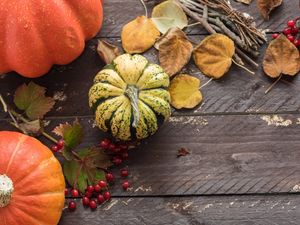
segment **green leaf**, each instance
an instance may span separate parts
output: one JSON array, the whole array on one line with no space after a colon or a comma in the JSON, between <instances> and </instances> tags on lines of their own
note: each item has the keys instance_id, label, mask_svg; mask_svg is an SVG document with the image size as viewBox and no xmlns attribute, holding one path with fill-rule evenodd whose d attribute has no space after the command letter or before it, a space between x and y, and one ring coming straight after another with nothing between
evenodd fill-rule
<instances>
[{"instance_id":1,"label":"green leaf","mask_svg":"<svg viewBox=\"0 0 300 225\"><path fill-rule=\"evenodd\" d=\"M83 138L83 128L79 122L77 118L72 124L67 123L58 125L53 131L56 135L61 136L64 140L65 143L63 153L65 157L69 160L70 160L71 154L70 156L70 151L74 150L81 142Z\"/></svg>"},{"instance_id":2,"label":"green leaf","mask_svg":"<svg viewBox=\"0 0 300 225\"><path fill-rule=\"evenodd\" d=\"M106 168L112 165L109 157L103 150L94 148L85 148L87 149L82 149L76 153L78 159L70 161L66 161L64 164L64 172L66 179L70 185L77 188L82 192L84 192L88 185L92 185L96 184L99 180L106 180L105 173L103 169L108 169Z\"/></svg>"},{"instance_id":3,"label":"green leaf","mask_svg":"<svg viewBox=\"0 0 300 225\"><path fill-rule=\"evenodd\" d=\"M43 87L36 84L32 82L31 81L28 85L24 84L17 88L17 89L14 96L14 102L18 109L25 111L26 114L28 118L32 120L39 119L43 118L45 114L51 110L55 103L55 101L53 98L45 96L46 89Z\"/></svg>"},{"instance_id":4,"label":"green leaf","mask_svg":"<svg viewBox=\"0 0 300 225\"><path fill-rule=\"evenodd\" d=\"M152 20L158 29L162 34L164 34L171 28L177 27L181 29L182 29L188 25L188 20L186 15L181 7L173 0L167 0L169 1L165 1L158 5L154 7L154 8L152 12Z\"/></svg>"}]
</instances>

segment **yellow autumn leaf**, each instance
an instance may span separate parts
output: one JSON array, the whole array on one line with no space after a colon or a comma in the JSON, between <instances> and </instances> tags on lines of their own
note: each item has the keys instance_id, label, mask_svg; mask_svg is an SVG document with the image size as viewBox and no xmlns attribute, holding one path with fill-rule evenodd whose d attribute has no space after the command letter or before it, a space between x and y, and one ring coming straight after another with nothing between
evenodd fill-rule
<instances>
[{"instance_id":1,"label":"yellow autumn leaf","mask_svg":"<svg viewBox=\"0 0 300 225\"><path fill-rule=\"evenodd\" d=\"M121 35L122 43L124 50L128 53L143 53L154 45L155 41L159 38L160 34L159 30L156 27L152 20L144 16L139 16L134 20L130 22L123 27Z\"/></svg>"},{"instance_id":2,"label":"yellow autumn leaf","mask_svg":"<svg viewBox=\"0 0 300 225\"><path fill-rule=\"evenodd\" d=\"M234 43L231 39L226 36L222 34L212 34L204 39L193 51L193 56L195 63L202 73L207 76L217 79L222 77L228 71L232 64L232 58L235 52L235 48Z\"/></svg>"},{"instance_id":3,"label":"yellow autumn leaf","mask_svg":"<svg viewBox=\"0 0 300 225\"><path fill-rule=\"evenodd\" d=\"M277 78L282 74L293 76L299 72L300 66L300 58L299 51L295 45L288 40L285 35L281 35L276 40L271 41L266 51L263 62L263 68L265 73L269 76L273 78Z\"/></svg>"},{"instance_id":4,"label":"yellow autumn leaf","mask_svg":"<svg viewBox=\"0 0 300 225\"><path fill-rule=\"evenodd\" d=\"M171 97L171 104L174 108L179 109L185 108L189 109L193 108L199 104L202 100L202 95L199 89L200 87L200 81L198 78L191 76L187 74L180 74L173 79L170 84L169 90Z\"/></svg>"},{"instance_id":5,"label":"yellow autumn leaf","mask_svg":"<svg viewBox=\"0 0 300 225\"><path fill-rule=\"evenodd\" d=\"M171 28L164 36L163 38L159 40L159 58L160 64L165 71L169 76L172 76L180 71L189 61L191 57L193 49L193 45L192 45L183 31L178 28Z\"/></svg>"}]
</instances>

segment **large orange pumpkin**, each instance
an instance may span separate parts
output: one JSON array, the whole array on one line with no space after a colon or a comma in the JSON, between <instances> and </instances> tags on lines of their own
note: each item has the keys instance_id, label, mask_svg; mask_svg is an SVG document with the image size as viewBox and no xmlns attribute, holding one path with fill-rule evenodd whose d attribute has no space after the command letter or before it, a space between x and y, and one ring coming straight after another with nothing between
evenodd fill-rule
<instances>
[{"instance_id":1,"label":"large orange pumpkin","mask_svg":"<svg viewBox=\"0 0 300 225\"><path fill-rule=\"evenodd\" d=\"M64 205L64 196L65 182L60 164L49 149L36 139L16 132L1 131L0 134L0 224L9 225L54 225L58 224Z\"/></svg>"},{"instance_id":2,"label":"large orange pumpkin","mask_svg":"<svg viewBox=\"0 0 300 225\"><path fill-rule=\"evenodd\" d=\"M0 0L0 73L15 71L24 76L33 78L38 77L48 72L53 64L68 64L81 54L85 45L85 40L92 38L99 30L101 26L103 18L102 0L25 0Z\"/></svg>"}]
</instances>

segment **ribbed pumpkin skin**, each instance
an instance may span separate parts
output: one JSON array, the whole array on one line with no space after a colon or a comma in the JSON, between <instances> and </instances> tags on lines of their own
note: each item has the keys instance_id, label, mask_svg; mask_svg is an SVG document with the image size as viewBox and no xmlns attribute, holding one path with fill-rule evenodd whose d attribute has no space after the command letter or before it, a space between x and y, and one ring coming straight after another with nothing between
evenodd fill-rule
<instances>
[{"instance_id":1,"label":"ribbed pumpkin skin","mask_svg":"<svg viewBox=\"0 0 300 225\"><path fill-rule=\"evenodd\" d=\"M65 182L60 164L49 149L37 140L31 137L18 133L14 132L0 131L0 175L5 174L14 182L14 190L10 204L3 208L0 207L0 223L6 225L57 225L59 221L64 205L64 196Z\"/></svg>"},{"instance_id":2,"label":"ribbed pumpkin skin","mask_svg":"<svg viewBox=\"0 0 300 225\"><path fill-rule=\"evenodd\" d=\"M109 65L98 73L94 79L94 83L89 92L89 106L95 110L96 122L99 128L106 132L110 132L117 138L125 141L135 139L142 139L154 134L162 122L169 118L171 114L170 101L170 95L167 89L169 85L169 76L165 73L161 67L155 64L150 64L145 57L138 55L123 54L119 56ZM128 93L129 87L134 89L137 93L136 107L140 115L137 125L134 127L134 107Z\"/></svg>"},{"instance_id":3,"label":"ribbed pumpkin skin","mask_svg":"<svg viewBox=\"0 0 300 225\"><path fill-rule=\"evenodd\" d=\"M4 0L0 0L0 26L1 30L0 35L0 73L15 71L24 76L32 78L38 77L48 72L53 64L57 64L61 65L69 63L78 57L82 52L85 45L85 40L92 38L99 30L101 26L103 17L102 0Z\"/></svg>"}]
</instances>

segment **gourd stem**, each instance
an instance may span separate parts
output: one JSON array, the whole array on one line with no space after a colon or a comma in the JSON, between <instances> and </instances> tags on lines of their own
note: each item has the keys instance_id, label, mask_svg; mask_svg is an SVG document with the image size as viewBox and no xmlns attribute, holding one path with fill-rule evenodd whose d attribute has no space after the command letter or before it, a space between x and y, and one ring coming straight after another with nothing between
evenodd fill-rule
<instances>
[{"instance_id":1,"label":"gourd stem","mask_svg":"<svg viewBox=\"0 0 300 225\"><path fill-rule=\"evenodd\" d=\"M5 207L10 203L14 189L12 180L6 175L4 174L5 175L0 175L0 208L4 208Z\"/></svg>"},{"instance_id":2,"label":"gourd stem","mask_svg":"<svg viewBox=\"0 0 300 225\"><path fill-rule=\"evenodd\" d=\"M126 91L125 90L126 95L130 100L133 111L134 120L132 126L136 128L139 122L140 116L140 114L138 106L138 88L132 85L128 85Z\"/></svg>"}]
</instances>

